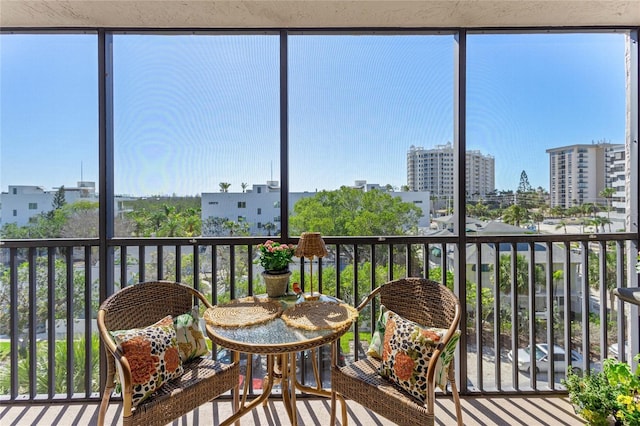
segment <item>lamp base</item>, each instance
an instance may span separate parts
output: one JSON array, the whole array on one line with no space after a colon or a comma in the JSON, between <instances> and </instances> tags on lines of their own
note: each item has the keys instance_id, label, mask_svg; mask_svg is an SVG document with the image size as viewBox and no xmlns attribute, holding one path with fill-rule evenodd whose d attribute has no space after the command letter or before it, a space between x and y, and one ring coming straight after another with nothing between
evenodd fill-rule
<instances>
[{"instance_id":1,"label":"lamp base","mask_svg":"<svg viewBox=\"0 0 640 426\"><path fill-rule=\"evenodd\" d=\"M316 292L311 292L313 293L305 294L304 295L304 299L307 301L315 301L320 299L321 294Z\"/></svg>"}]
</instances>

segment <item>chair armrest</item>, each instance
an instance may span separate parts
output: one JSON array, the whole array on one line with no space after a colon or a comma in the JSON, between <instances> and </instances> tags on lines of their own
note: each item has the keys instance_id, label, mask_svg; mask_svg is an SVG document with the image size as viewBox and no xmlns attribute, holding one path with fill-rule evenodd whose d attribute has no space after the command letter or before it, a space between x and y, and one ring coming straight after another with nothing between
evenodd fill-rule
<instances>
[{"instance_id":1,"label":"chair armrest","mask_svg":"<svg viewBox=\"0 0 640 426\"><path fill-rule=\"evenodd\" d=\"M195 288L188 287L189 290L195 298L196 297L206 308L209 308L214 307L213 306L205 296L203 293L198 290L194 289Z\"/></svg>"},{"instance_id":2,"label":"chair armrest","mask_svg":"<svg viewBox=\"0 0 640 426\"><path fill-rule=\"evenodd\" d=\"M381 290L381 287L377 287L377 288L370 292L366 298L362 300L358 306L356 308L359 312L365 308L377 295Z\"/></svg>"}]
</instances>

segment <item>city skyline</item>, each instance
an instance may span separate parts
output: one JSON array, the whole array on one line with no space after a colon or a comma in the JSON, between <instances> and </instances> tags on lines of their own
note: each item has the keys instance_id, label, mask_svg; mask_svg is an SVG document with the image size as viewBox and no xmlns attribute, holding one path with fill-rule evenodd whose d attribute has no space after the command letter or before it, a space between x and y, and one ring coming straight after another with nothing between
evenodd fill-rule
<instances>
[{"instance_id":1,"label":"city skyline","mask_svg":"<svg viewBox=\"0 0 640 426\"><path fill-rule=\"evenodd\" d=\"M119 35L114 38L115 193L136 196L163 195L191 195L219 191L219 182L231 182L230 191L242 192L240 183L257 184L280 179L279 44L277 35L231 36L185 36ZM454 36L444 35L351 36L290 36L289 41L289 189L294 192L337 189L358 180L401 188L406 183L406 155L411 145L428 148L453 142ZM531 186L549 189L547 148L600 141L625 143L624 34L475 34L469 36L467 55L466 150L477 150L496 159L496 190L516 190L522 170L527 173ZM0 36L0 189L5 192L9 185L34 185L49 188L74 186L81 180L98 182L97 79L96 39L93 35L35 36L4 34Z\"/></svg>"}]
</instances>

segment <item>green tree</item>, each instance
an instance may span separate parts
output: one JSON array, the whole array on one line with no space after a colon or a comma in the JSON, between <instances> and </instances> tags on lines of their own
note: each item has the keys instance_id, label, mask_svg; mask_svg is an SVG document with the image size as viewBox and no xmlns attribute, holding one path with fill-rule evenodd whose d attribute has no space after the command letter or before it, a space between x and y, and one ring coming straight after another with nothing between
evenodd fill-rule
<instances>
[{"instance_id":1,"label":"green tree","mask_svg":"<svg viewBox=\"0 0 640 426\"><path fill-rule=\"evenodd\" d=\"M517 191L519 193L526 193L532 191L532 188L529 182L527 174L525 170L522 170L520 177L520 180L519 185Z\"/></svg>"},{"instance_id":2,"label":"green tree","mask_svg":"<svg viewBox=\"0 0 640 426\"><path fill-rule=\"evenodd\" d=\"M263 227L267 232L270 237L272 234L276 229L276 225L272 222L266 222Z\"/></svg>"},{"instance_id":3,"label":"green tree","mask_svg":"<svg viewBox=\"0 0 640 426\"><path fill-rule=\"evenodd\" d=\"M72 341L73 355L73 371L67 372L67 340L56 341L54 346L55 358L53 365L49 365L48 344L47 340L36 343L36 357L35 361L36 381L35 386L37 394L48 394L48 377L49 369L54 369L54 378L53 389L56 394L95 392L99 392L100 350L100 343L98 334L91 335L90 356L91 389L85 389L85 366L84 362L86 350L85 338L77 338ZM25 357L19 353L17 367L18 393L28 395L30 379L30 365L28 353ZM11 388L11 369L9 363L0 366L0 395L9 395ZM72 376L72 389L67 389L67 374Z\"/></svg>"},{"instance_id":4,"label":"green tree","mask_svg":"<svg viewBox=\"0 0 640 426\"><path fill-rule=\"evenodd\" d=\"M224 193L228 192L229 188L231 185L230 183L224 182L219 182L220 192L224 192Z\"/></svg>"},{"instance_id":5,"label":"green tree","mask_svg":"<svg viewBox=\"0 0 640 426\"><path fill-rule=\"evenodd\" d=\"M72 277L73 283L73 295L67 294L67 268L73 265L67 265L63 257L56 256L53 267L54 275L54 298L52 305L55 319L66 319L66 307L69 300L73 300L73 318L84 318L84 311L85 277L84 270L74 268ZM37 256L35 270L35 287L37 304L35 308L36 316L36 324L46 324L49 312L47 307L48 295L48 282L49 272L47 256ZM29 264L25 262L18 265L17 284L17 292L18 302L16 307L18 312L17 323L17 330L24 330L28 329L30 304L29 297ZM10 273L9 268L0 263L0 334L10 334L9 326L10 322ZM94 280L91 290L93 296L91 309L93 312L97 311L98 280Z\"/></svg>"},{"instance_id":6,"label":"green tree","mask_svg":"<svg viewBox=\"0 0 640 426\"><path fill-rule=\"evenodd\" d=\"M160 237L190 237L199 235L204 232L210 232L212 223L208 222L205 224L208 228L204 231L202 222L200 216L200 208L193 207L191 204L171 204L166 202L161 204L146 205L143 207L127 214L127 219L134 224L132 227L134 236L149 237L153 236Z\"/></svg>"},{"instance_id":7,"label":"green tree","mask_svg":"<svg viewBox=\"0 0 640 426\"><path fill-rule=\"evenodd\" d=\"M64 186L61 186L56 192L54 196L54 198L52 202L52 206L53 210L56 210L64 207L66 203L65 194L65 190Z\"/></svg>"},{"instance_id":8,"label":"green tree","mask_svg":"<svg viewBox=\"0 0 640 426\"><path fill-rule=\"evenodd\" d=\"M588 224L593 225L595 229L596 233L600 231L600 228L604 233L605 231L605 225L609 224L609 231L610 229L611 221L609 218L602 216L595 216L592 218L587 220Z\"/></svg>"},{"instance_id":9,"label":"green tree","mask_svg":"<svg viewBox=\"0 0 640 426\"><path fill-rule=\"evenodd\" d=\"M602 190L599 194L601 197L605 198L606 202L607 218L611 219L610 218L611 204L613 196L616 192L614 188L610 187L607 187Z\"/></svg>"},{"instance_id":10,"label":"green tree","mask_svg":"<svg viewBox=\"0 0 640 426\"><path fill-rule=\"evenodd\" d=\"M93 238L98 237L98 229L99 213L98 211L99 203L87 200L78 200L55 211L56 214L62 212L64 218L64 222L60 231L60 236L68 238Z\"/></svg>"},{"instance_id":11,"label":"green tree","mask_svg":"<svg viewBox=\"0 0 640 426\"><path fill-rule=\"evenodd\" d=\"M31 218L28 224L24 226L19 226L14 223L6 223L0 230L0 236L7 239L43 239L58 238L62 237L62 230L68 218L65 209L58 209L48 212L39 214Z\"/></svg>"},{"instance_id":12,"label":"green tree","mask_svg":"<svg viewBox=\"0 0 640 426\"><path fill-rule=\"evenodd\" d=\"M561 228L565 229L564 230L565 235L567 232L567 224L568 224L566 220L562 219L558 224L556 224L555 228L556 230Z\"/></svg>"},{"instance_id":13,"label":"green tree","mask_svg":"<svg viewBox=\"0 0 640 426\"><path fill-rule=\"evenodd\" d=\"M293 214L290 218L290 224L293 235L298 235L306 231L323 233L323 235L340 236L406 235L417 232L418 220L422 213L421 209L412 203L403 202L399 197L395 197L388 193L375 189L365 192L358 189L343 186L337 191L320 191L314 196L301 199L294 205Z\"/></svg>"},{"instance_id":14,"label":"green tree","mask_svg":"<svg viewBox=\"0 0 640 426\"><path fill-rule=\"evenodd\" d=\"M564 218L567 214L566 209L561 206L555 206L550 209L550 214L554 217Z\"/></svg>"},{"instance_id":15,"label":"green tree","mask_svg":"<svg viewBox=\"0 0 640 426\"><path fill-rule=\"evenodd\" d=\"M616 269L617 256L615 248L615 243L608 243L609 246L606 251L605 256L605 282L604 284L609 293L608 301L616 300L613 294L613 290L617 288L617 267ZM600 262L599 257L601 254L589 250L588 274L589 286L594 289L599 290L602 284L600 281ZM622 281L626 283L626 278L622 276ZM615 310L615 304L612 305Z\"/></svg>"},{"instance_id":16,"label":"green tree","mask_svg":"<svg viewBox=\"0 0 640 426\"><path fill-rule=\"evenodd\" d=\"M511 224L519 227L521 223L529 219L530 215L529 211L524 207L518 204L514 204L505 209L503 213L503 219L505 223Z\"/></svg>"},{"instance_id":17,"label":"green tree","mask_svg":"<svg viewBox=\"0 0 640 426\"><path fill-rule=\"evenodd\" d=\"M540 225L543 221L544 220L544 216L542 213L538 212L535 212L531 214L531 218L537 225L537 230L539 234L540 232Z\"/></svg>"},{"instance_id":18,"label":"green tree","mask_svg":"<svg viewBox=\"0 0 640 426\"><path fill-rule=\"evenodd\" d=\"M224 225L229 219L222 217L207 217L202 223L202 234L205 236L223 236L227 234L226 229Z\"/></svg>"},{"instance_id":19,"label":"green tree","mask_svg":"<svg viewBox=\"0 0 640 426\"><path fill-rule=\"evenodd\" d=\"M517 293L520 294L526 294L528 291L529 268L527 258L523 255L517 253L516 258L515 276ZM510 294L512 286L511 265L511 254L501 254L499 262L499 283L498 288L505 294ZM539 284L544 283L544 270L542 266L536 263L534 270L534 283ZM493 264L491 264L490 269L492 273L490 277L493 277Z\"/></svg>"}]
</instances>

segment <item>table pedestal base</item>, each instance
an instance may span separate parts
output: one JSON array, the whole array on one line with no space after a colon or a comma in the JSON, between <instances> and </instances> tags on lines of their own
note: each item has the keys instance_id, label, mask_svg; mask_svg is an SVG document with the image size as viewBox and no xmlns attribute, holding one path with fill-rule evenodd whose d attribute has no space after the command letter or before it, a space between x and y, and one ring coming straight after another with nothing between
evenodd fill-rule
<instances>
[{"instance_id":1,"label":"table pedestal base","mask_svg":"<svg viewBox=\"0 0 640 426\"><path fill-rule=\"evenodd\" d=\"M249 391L249 383L252 376L250 356L248 358L246 376L243 385L242 397L238 408L234 414L222 422L219 426L228 426L238 421L243 416L261 404L266 407L274 384L280 380L283 402L292 426L298 426L296 403L296 390L306 393L328 398L331 398L331 392L322 389L317 363L313 363L313 370L316 383L316 387L307 386L298 382L296 375L296 352L278 355L267 355L267 374L261 394L254 399L247 403L247 398ZM346 417L346 404L343 397L337 395L341 402L343 422ZM316 360L316 350L312 348L312 358ZM335 409L333 401L331 410Z\"/></svg>"}]
</instances>

